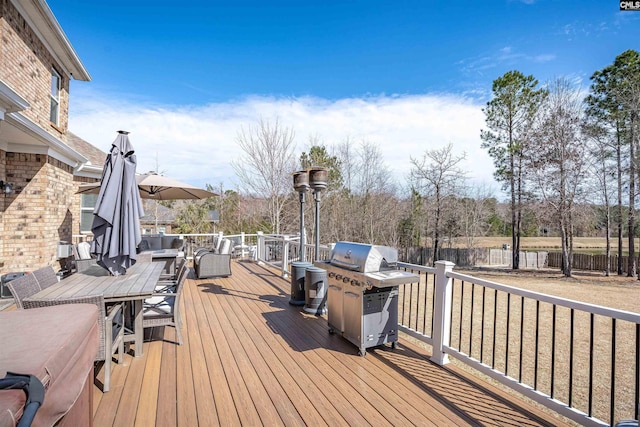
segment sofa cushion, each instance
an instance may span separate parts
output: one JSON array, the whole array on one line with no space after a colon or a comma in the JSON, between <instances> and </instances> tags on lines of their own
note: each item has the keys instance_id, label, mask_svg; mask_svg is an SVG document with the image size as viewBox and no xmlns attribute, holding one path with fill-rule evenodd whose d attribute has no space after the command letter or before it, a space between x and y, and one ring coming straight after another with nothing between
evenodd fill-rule
<instances>
[{"instance_id":1,"label":"sofa cushion","mask_svg":"<svg viewBox=\"0 0 640 427\"><path fill-rule=\"evenodd\" d=\"M150 248L148 240L144 239L142 239L138 246L138 253L150 250Z\"/></svg>"},{"instance_id":2,"label":"sofa cushion","mask_svg":"<svg viewBox=\"0 0 640 427\"><path fill-rule=\"evenodd\" d=\"M162 245L162 238L158 236L159 237L146 237L145 240L147 240L149 244L149 249L152 250L159 250L163 248Z\"/></svg>"},{"instance_id":3,"label":"sofa cushion","mask_svg":"<svg viewBox=\"0 0 640 427\"><path fill-rule=\"evenodd\" d=\"M161 249L168 249L172 248L172 243L175 238L174 236L162 236L161 239Z\"/></svg>"}]
</instances>

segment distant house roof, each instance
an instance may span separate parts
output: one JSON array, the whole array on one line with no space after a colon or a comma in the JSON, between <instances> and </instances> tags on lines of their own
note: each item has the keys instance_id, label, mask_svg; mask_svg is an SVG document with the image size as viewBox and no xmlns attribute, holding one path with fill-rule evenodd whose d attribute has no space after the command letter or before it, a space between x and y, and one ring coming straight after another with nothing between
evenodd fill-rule
<instances>
[{"instance_id":1,"label":"distant house roof","mask_svg":"<svg viewBox=\"0 0 640 427\"><path fill-rule=\"evenodd\" d=\"M142 217L140 219L141 224L146 224L155 223L156 219L156 211L157 215L158 223L169 224L173 223L176 218L175 211L159 204L155 204L153 201L143 200L143 207L145 211L145 215Z\"/></svg>"}]
</instances>

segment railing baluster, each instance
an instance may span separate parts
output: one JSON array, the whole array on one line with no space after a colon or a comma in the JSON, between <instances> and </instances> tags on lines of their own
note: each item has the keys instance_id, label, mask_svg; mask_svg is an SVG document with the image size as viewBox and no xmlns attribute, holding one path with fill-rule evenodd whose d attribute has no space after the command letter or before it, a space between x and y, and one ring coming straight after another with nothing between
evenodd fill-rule
<instances>
[{"instance_id":1,"label":"railing baluster","mask_svg":"<svg viewBox=\"0 0 640 427\"><path fill-rule=\"evenodd\" d=\"M539 347L539 327L540 305L540 301L536 301L536 315L535 330L536 328L535 335L535 344L534 367L534 387L533 385L534 390L537 390L538 368L539 354L538 355Z\"/></svg>"},{"instance_id":2,"label":"railing baluster","mask_svg":"<svg viewBox=\"0 0 640 427\"><path fill-rule=\"evenodd\" d=\"M494 289L494 300L493 305L494 309L493 328L493 333L492 354L492 368L495 368L496 343L496 339L497 311L497 289Z\"/></svg>"},{"instance_id":3,"label":"railing baluster","mask_svg":"<svg viewBox=\"0 0 640 427\"><path fill-rule=\"evenodd\" d=\"M634 407L635 405L634 418L636 420L640 420L640 323L636 323L636 337L635 372L635 394Z\"/></svg>"},{"instance_id":4,"label":"railing baluster","mask_svg":"<svg viewBox=\"0 0 640 427\"><path fill-rule=\"evenodd\" d=\"M412 309L413 303L412 305L413 297L413 283L410 283L409 286L409 319L408 324L409 328L411 328L412 314Z\"/></svg>"},{"instance_id":5,"label":"railing baluster","mask_svg":"<svg viewBox=\"0 0 640 427\"><path fill-rule=\"evenodd\" d=\"M462 337L462 328L463 320L464 298L464 292L465 282L463 281L462 280L461 285L460 311L459 328L459 351L463 352L462 351L462 343L461 345Z\"/></svg>"},{"instance_id":6,"label":"railing baluster","mask_svg":"<svg viewBox=\"0 0 640 427\"><path fill-rule=\"evenodd\" d=\"M551 359L551 383L550 396L553 400L554 396L555 376L556 354L555 338L556 330L556 304L553 304L552 321L552 337L551 342L552 340Z\"/></svg>"},{"instance_id":7,"label":"railing baluster","mask_svg":"<svg viewBox=\"0 0 640 427\"><path fill-rule=\"evenodd\" d=\"M594 367L593 363L594 359L594 355L593 351L594 347L594 315L592 312L590 315L590 331L589 354L589 381L588 414L591 418L592 415L593 397L593 375Z\"/></svg>"},{"instance_id":8,"label":"railing baluster","mask_svg":"<svg viewBox=\"0 0 640 427\"><path fill-rule=\"evenodd\" d=\"M401 317L403 321L401 322L404 323L405 315L406 309L405 311L406 294L407 288L407 284L403 285L403 294L401 310L402 313Z\"/></svg>"},{"instance_id":9,"label":"railing baluster","mask_svg":"<svg viewBox=\"0 0 640 427\"><path fill-rule=\"evenodd\" d=\"M453 306L450 311L449 332L449 336L450 344L452 347L453 340L452 336L453 330L453 315L454 317L453 311L454 313ZM455 291L455 279L452 279L451 283L452 293ZM435 280L434 282L434 290L435 288ZM435 294L434 296L434 302L435 300ZM453 302L453 297L452 300Z\"/></svg>"},{"instance_id":10,"label":"railing baluster","mask_svg":"<svg viewBox=\"0 0 640 427\"><path fill-rule=\"evenodd\" d=\"M506 352L505 361L505 374L508 375L509 355L509 343L510 339L509 335L510 331L510 298L511 294L507 292L507 307L506 330L506 343L505 354Z\"/></svg>"},{"instance_id":11,"label":"railing baluster","mask_svg":"<svg viewBox=\"0 0 640 427\"><path fill-rule=\"evenodd\" d=\"M610 396L610 425L614 425L615 403L615 377L616 369L615 365L616 359L616 320L614 317L612 320L612 328L611 332L612 336L611 341L611 373Z\"/></svg>"},{"instance_id":12,"label":"railing baluster","mask_svg":"<svg viewBox=\"0 0 640 427\"><path fill-rule=\"evenodd\" d=\"M481 327L481 331L480 352L480 361L483 362L484 360L484 335L485 313L485 303L486 287L483 286L482 299L482 308Z\"/></svg>"},{"instance_id":13,"label":"railing baluster","mask_svg":"<svg viewBox=\"0 0 640 427\"><path fill-rule=\"evenodd\" d=\"M426 329L427 310L428 292L428 275L426 272L424 276L425 282L424 305L423 329L423 334L427 336ZM433 310L431 316L433 320Z\"/></svg>"},{"instance_id":14,"label":"railing baluster","mask_svg":"<svg viewBox=\"0 0 640 427\"><path fill-rule=\"evenodd\" d=\"M519 377L518 381L522 383L522 372L523 350L523 340L524 336L523 332L524 322L524 297L521 296L520 301L521 299L521 304L520 311L521 309L520 324L520 343L519 366Z\"/></svg>"},{"instance_id":15,"label":"railing baluster","mask_svg":"<svg viewBox=\"0 0 640 427\"><path fill-rule=\"evenodd\" d=\"M436 276L437 275L433 274L433 283L432 304L431 325L431 334L433 335L434 326L435 308L435 300L436 300L435 296Z\"/></svg>"},{"instance_id":16,"label":"railing baluster","mask_svg":"<svg viewBox=\"0 0 640 427\"><path fill-rule=\"evenodd\" d=\"M569 406L573 408L573 382L574 348L574 324L575 316L574 309L571 309L570 314L570 353L569 376Z\"/></svg>"},{"instance_id":17,"label":"railing baluster","mask_svg":"<svg viewBox=\"0 0 640 427\"><path fill-rule=\"evenodd\" d=\"M469 329L469 356L473 357L472 356L472 348L473 340L472 342L473 334L473 327L474 307L475 285L476 284L472 282L471 291L471 301L469 313L470 318Z\"/></svg>"}]
</instances>

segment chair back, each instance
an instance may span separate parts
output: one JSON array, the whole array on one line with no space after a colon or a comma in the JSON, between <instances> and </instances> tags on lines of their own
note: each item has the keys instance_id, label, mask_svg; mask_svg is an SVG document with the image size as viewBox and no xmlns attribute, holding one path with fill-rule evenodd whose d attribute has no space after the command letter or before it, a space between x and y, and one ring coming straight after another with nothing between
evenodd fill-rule
<instances>
[{"instance_id":1,"label":"chair back","mask_svg":"<svg viewBox=\"0 0 640 427\"><path fill-rule=\"evenodd\" d=\"M36 270L32 273L37 281L41 289L45 289L59 282L57 275L51 266L47 266Z\"/></svg>"},{"instance_id":2,"label":"chair back","mask_svg":"<svg viewBox=\"0 0 640 427\"><path fill-rule=\"evenodd\" d=\"M222 239L222 242L221 247L218 253L223 254L230 254L231 252L231 240L227 239Z\"/></svg>"},{"instance_id":3,"label":"chair back","mask_svg":"<svg viewBox=\"0 0 640 427\"><path fill-rule=\"evenodd\" d=\"M176 296L172 308L172 312L174 316L176 322L179 321L179 309L181 294L182 289L188 275L188 268L186 268L181 271L182 274L177 278L176 290L175 291Z\"/></svg>"},{"instance_id":4,"label":"chair back","mask_svg":"<svg viewBox=\"0 0 640 427\"><path fill-rule=\"evenodd\" d=\"M91 246L89 242L79 242L74 248L74 257L78 260L85 260L93 258L91 257L90 248Z\"/></svg>"},{"instance_id":5,"label":"chair back","mask_svg":"<svg viewBox=\"0 0 640 427\"><path fill-rule=\"evenodd\" d=\"M214 236L214 245L213 249L214 249L216 253L219 253L220 248L222 240L224 240L219 236L221 235L218 235Z\"/></svg>"},{"instance_id":6,"label":"chair back","mask_svg":"<svg viewBox=\"0 0 640 427\"><path fill-rule=\"evenodd\" d=\"M10 290L14 297L17 308L22 309L24 308L24 299L25 299L37 293L41 290L40 285L33 274L27 274L10 281L6 285Z\"/></svg>"},{"instance_id":7,"label":"chair back","mask_svg":"<svg viewBox=\"0 0 640 427\"><path fill-rule=\"evenodd\" d=\"M183 271L188 269L187 262L186 258L181 258L177 265L176 270L176 279L178 279L180 275Z\"/></svg>"}]
</instances>

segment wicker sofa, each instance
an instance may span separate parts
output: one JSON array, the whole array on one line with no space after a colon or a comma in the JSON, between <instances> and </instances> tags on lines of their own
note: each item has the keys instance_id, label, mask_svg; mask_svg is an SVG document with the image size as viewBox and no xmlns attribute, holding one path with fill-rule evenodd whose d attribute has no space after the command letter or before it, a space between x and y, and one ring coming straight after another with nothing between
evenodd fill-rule
<instances>
[{"instance_id":1,"label":"wicker sofa","mask_svg":"<svg viewBox=\"0 0 640 427\"><path fill-rule=\"evenodd\" d=\"M226 277L231 275L231 269L230 265L231 261L231 241L227 239L222 239L219 246L219 249L201 248L194 252L194 268L197 279L219 277Z\"/></svg>"},{"instance_id":2,"label":"wicker sofa","mask_svg":"<svg viewBox=\"0 0 640 427\"><path fill-rule=\"evenodd\" d=\"M155 235L143 235L140 243L138 246L138 253L143 253L146 251L153 251L165 249L178 249L179 253L184 251L184 240L179 238L175 236Z\"/></svg>"}]
</instances>

